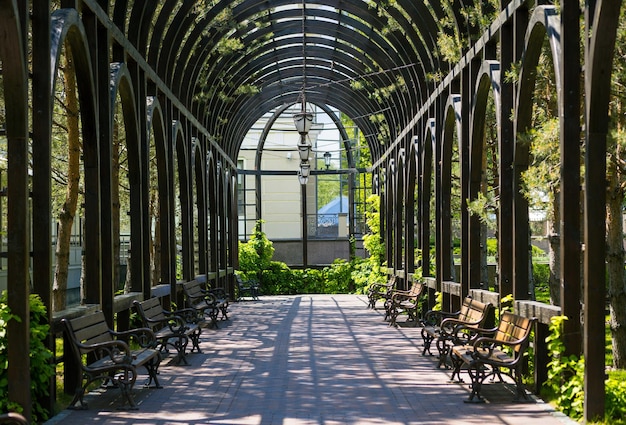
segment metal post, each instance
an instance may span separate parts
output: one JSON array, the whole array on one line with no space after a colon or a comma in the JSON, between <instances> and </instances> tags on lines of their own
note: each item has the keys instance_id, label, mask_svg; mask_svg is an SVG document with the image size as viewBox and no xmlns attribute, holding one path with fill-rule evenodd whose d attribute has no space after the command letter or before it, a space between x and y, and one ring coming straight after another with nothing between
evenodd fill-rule
<instances>
[{"instance_id":1,"label":"metal post","mask_svg":"<svg viewBox=\"0 0 626 425\"><path fill-rule=\"evenodd\" d=\"M306 184L301 184L301 194L302 216L302 248L303 264L303 268L306 268L308 265L308 254L307 250L308 240L307 212L307 199Z\"/></svg>"}]
</instances>

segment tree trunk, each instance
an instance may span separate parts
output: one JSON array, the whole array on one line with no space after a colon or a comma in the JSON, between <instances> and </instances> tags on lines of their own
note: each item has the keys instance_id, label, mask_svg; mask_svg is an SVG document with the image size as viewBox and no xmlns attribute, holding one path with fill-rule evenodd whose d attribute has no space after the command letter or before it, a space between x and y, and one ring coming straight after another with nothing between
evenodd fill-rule
<instances>
[{"instance_id":1,"label":"tree trunk","mask_svg":"<svg viewBox=\"0 0 626 425\"><path fill-rule=\"evenodd\" d=\"M154 232L153 236L150 240L150 246L151 268L152 273L151 284L153 286L158 285L160 281L161 265L160 251L161 241L160 225L159 206L158 192L155 190L151 190L150 214L151 222L154 220L153 224Z\"/></svg>"},{"instance_id":2,"label":"tree trunk","mask_svg":"<svg viewBox=\"0 0 626 425\"><path fill-rule=\"evenodd\" d=\"M120 184L119 169L120 165L119 150L119 126L117 122L118 113L116 113L113 122L112 147L111 152L111 219L111 224L113 251L113 283L114 291L116 291L120 284L120 220Z\"/></svg>"},{"instance_id":3,"label":"tree trunk","mask_svg":"<svg viewBox=\"0 0 626 425\"><path fill-rule=\"evenodd\" d=\"M625 260L625 254L623 246L622 202L624 198L624 192L620 185L620 178L615 161L607 161L607 180L608 178L606 223L607 229L607 251L608 293L610 304L610 326L612 338L613 366L621 369L626 368L626 293L624 264Z\"/></svg>"},{"instance_id":4,"label":"tree trunk","mask_svg":"<svg viewBox=\"0 0 626 425\"><path fill-rule=\"evenodd\" d=\"M488 260L487 237L487 233L488 229L486 223L481 223L480 228L481 235L480 236L481 253L480 258L480 275L481 289L490 290L490 286L488 270Z\"/></svg>"},{"instance_id":5,"label":"tree trunk","mask_svg":"<svg viewBox=\"0 0 626 425\"><path fill-rule=\"evenodd\" d=\"M550 301L552 305L560 306L560 262L561 258L560 251L560 239L559 228L555 229L555 225L558 226L560 222L560 213L559 194L554 192L553 215L552 220L548 222L550 227L548 234L549 244L549 267L550 271L549 282Z\"/></svg>"},{"instance_id":6,"label":"tree trunk","mask_svg":"<svg viewBox=\"0 0 626 425\"><path fill-rule=\"evenodd\" d=\"M127 261L126 272L124 288L124 293L127 294L131 292L132 273L131 272L132 270L131 265L132 247L130 247L130 241L129 243L129 251L127 257Z\"/></svg>"},{"instance_id":7,"label":"tree trunk","mask_svg":"<svg viewBox=\"0 0 626 425\"><path fill-rule=\"evenodd\" d=\"M549 240L549 251L548 255L549 259L549 267L550 271L549 276L549 292L551 305L560 306L560 237L558 233L552 233L548 236Z\"/></svg>"},{"instance_id":8,"label":"tree trunk","mask_svg":"<svg viewBox=\"0 0 626 425\"><path fill-rule=\"evenodd\" d=\"M78 200L80 177L80 159L81 149L79 131L78 102L76 88L75 73L71 55L66 55L63 73L65 88L65 97L68 151L66 196L58 217L58 227L55 253L56 257L55 275L53 284L52 311L60 311L66 307L66 302L70 248L72 229Z\"/></svg>"}]
</instances>

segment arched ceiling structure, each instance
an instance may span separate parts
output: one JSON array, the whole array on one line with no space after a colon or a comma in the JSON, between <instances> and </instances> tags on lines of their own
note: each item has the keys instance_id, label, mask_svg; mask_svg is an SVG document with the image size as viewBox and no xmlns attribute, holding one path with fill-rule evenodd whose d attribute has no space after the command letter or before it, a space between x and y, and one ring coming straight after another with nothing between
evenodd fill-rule
<instances>
[{"instance_id":1,"label":"arched ceiling structure","mask_svg":"<svg viewBox=\"0 0 626 425\"><path fill-rule=\"evenodd\" d=\"M424 0L367 1L361 0L307 0L299 1L277 0L185 0L145 1L115 0L113 19L173 93L195 115L230 158L236 158L241 143L248 130L264 114L279 107L298 103L304 90L307 102L336 108L350 117L365 135L374 160L380 157L389 142L406 127L434 86L429 77L450 67L437 56L437 34L443 30L444 9L436 2ZM445 0L453 6L459 2Z\"/></svg>"}]
</instances>

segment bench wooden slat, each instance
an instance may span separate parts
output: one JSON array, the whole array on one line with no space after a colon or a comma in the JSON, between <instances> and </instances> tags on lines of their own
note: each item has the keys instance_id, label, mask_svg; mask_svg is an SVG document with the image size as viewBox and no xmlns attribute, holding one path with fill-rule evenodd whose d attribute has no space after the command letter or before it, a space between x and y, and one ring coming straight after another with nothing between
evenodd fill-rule
<instances>
[{"instance_id":1,"label":"bench wooden slat","mask_svg":"<svg viewBox=\"0 0 626 425\"><path fill-rule=\"evenodd\" d=\"M108 328L103 312L98 311L93 313L73 319L61 319L76 362L81 365L82 376L69 408L88 408L83 398L86 389L90 383L99 380L108 381L121 390L124 398L132 408L136 408L131 392L137 376L137 368L142 366L146 368L149 375L148 385L153 382L155 388L161 388L157 377L161 356L159 351L151 347L154 342L154 335L150 329L134 329L123 332L116 332ZM126 342L120 338L135 338L140 345L145 344L139 349L131 350Z\"/></svg>"},{"instance_id":2,"label":"bench wooden slat","mask_svg":"<svg viewBox=\"0 0 626 425\"><path fill-rule=\"evenodd\" d=\"M387 283L372 283L368 288L367 297L368 295L368 308L372 309L376 309L376 304L378 300L384 300L385 303L390 299L392 294L396 287L397 277L393 274L389 279Z\"/></svg>"},{"instance_id":3,"label":"bench wooden slat","mask_svg":"<svg viewBox=\"0 0 626 425\"><path fill-rule=\"evenodd\" d=\"M524 354L530 343L530 336L536 319L519 316L509 312L503 312L497 328L489 329L474 328L468 330L475 333L475 337L471 340L471 344L460 345L452 347L451 356L454 367L452 379L456 377L461 381L460 372L463 365L467 366L468 372L472 381L471 385L472 391L467 402L484 402L481 393L482 384L487 377L495 374L501 377L502 372L508 374L514 381L516 385L516 397L514 401L530 401L523 386L522 371Z\"/></svg>"},{"instance_id":4,"label":"bench wooden slat","mask_svg":"<svg viewBox=\"0 0 626 425\"><path fill-rule=\"evenodd\" d=\"M141 302L135 300L133 304L145 327L149 328L153 331L158 342L157 348L162 352L167 351L168 347L174 348L177 354L175 360L177 364L189 364L186 357L186 350L189 340L193 341L191 352L195 351L200 352L199 341L201 331L200 324L205 320L190 309L184 309L171 312L164 310L158 298L150 298Z\"/></svg>"},{"instance_id":5,"label":"bench wooden slat","mask_svg":"<svg viewBox=\"0 0 626 425\"><path fill-rule=\"evenodd\" d=\"M260 287L259 282L255 279L249 279L245 281L242 278L239 274L236 274L237 296L237 301L240 301L243 297L248 296L255 300L259 300L259 293Z\"/></svg>"},{"instance_id":6,"label":"bench wooden slat","mask_svg":"<svg viewBox=\"0 0 626 425\"><path fill-rule=\"evenodd\" d=\"M223 298L218 298L215 293L204 288L202 283L194 279L190 281L182 283L183 291L185 295L186 302L188 307L201 312L210 319L208 323L212 327L218 328L217 320L220 312L223 320L228 320L227 311L229 303L227 299Z\"/></svg>"},{"instance_id":7,"label":"bench wooden slat","mask_svg":"<svg viewBox=\"0 0 626 425\"><path fill-rule=\"evenodd\" d=\"M406 322L413 321L415 327L418 322L418 315L420 304L420 300L424 290L425 286L422 281L414 281L409 291L396 290L392 291L390 299L385 304L386 314L385 319L389 318L389 326L397 326L397 317L402 313L406 313L408 317Z\"/></svg>"},{"instance_id":8,"label":"bench wooden slat","mask_svg":"<svg viewBox=\"0 0 626 425\"><path fill-rule=\"evenodd\" d=\"M437 367L446 366L446 361L449 355L451 345L457 345L467 341L467 334L461 330L468 327L477 328L485 327L487 321L492 320L494 308L491 303L484 303L476 300L469 296L464 299L460 311L454 312L430 311L426 313L423 323L421 334L423 341L423 347L422 355L432 354L430 350L432 342L436 341L439 359Z\"/></svg>"}]
</instances>

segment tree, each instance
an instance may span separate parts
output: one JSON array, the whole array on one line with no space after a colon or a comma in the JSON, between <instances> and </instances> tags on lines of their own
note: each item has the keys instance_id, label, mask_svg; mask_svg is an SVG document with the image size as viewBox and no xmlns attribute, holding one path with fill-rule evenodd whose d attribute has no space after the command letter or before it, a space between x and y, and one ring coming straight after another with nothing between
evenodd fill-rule
<instances>
[{"instance_id":1,"label":"tree","mask_svg":"<svg viewBox=\"0 0 626 425\"><path fill-rule=\"evenodd\" d=\"M613 366L617 368L626 368L626 275L624 267L626 256L624 250L624 236L623 219L624 203L626 192L626 163L624 159L624 155L626 144L626 121L624 117L626 98L626 67L624 59L626 58L626 34L625 11L622 7L615 49L612 78L612 97L610 107L611 124L612 130L607 139L607 212L606 221L607 235L607 257L608 295L610 310L609 322L611 331L612 341Z\"/></svg>"},{"instance_id":2,"label":"tree","mask_svg":"<svg viewBox=\"0 0 626 425\"><path fill-rule=\"evenodd\" d=\"M79 197L80 177L80 157L82 149L79 127L79 113L75 74L72 58L70 54L65 54L64 59L64 65L62 69L62 77L64 98L62 104L66 113L65 118L65 123L67 146L66 187L64 201L58 214L58 229L55 252L56 256L56 261L52 295L52 308L54 312L66 308L66 299L71 240L74 221Z\"/></svg>"}]
</instances>

